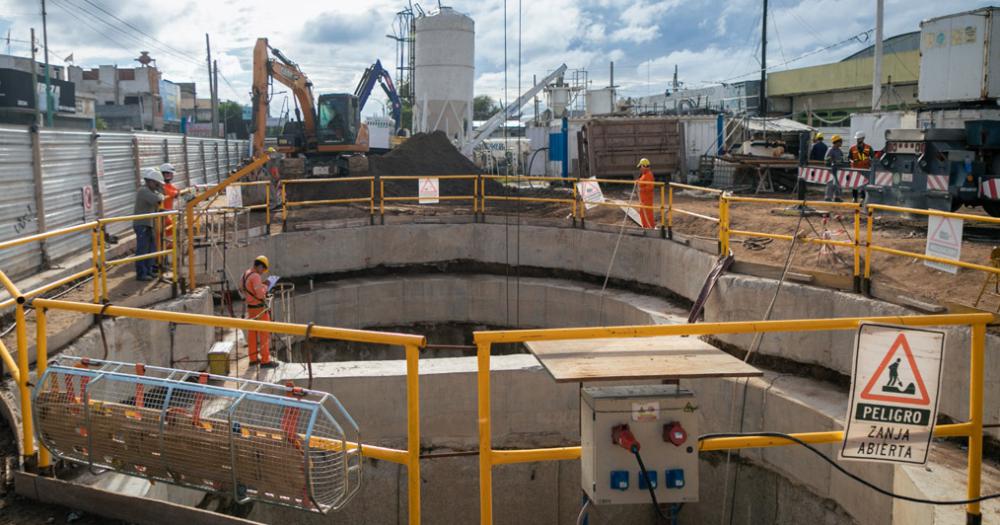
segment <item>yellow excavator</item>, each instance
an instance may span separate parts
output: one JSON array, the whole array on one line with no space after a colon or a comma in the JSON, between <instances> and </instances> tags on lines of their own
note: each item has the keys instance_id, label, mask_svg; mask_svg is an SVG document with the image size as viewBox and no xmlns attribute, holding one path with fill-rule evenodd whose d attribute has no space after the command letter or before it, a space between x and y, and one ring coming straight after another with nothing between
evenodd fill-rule
<instances>
[{"instance_id":1,"label":"yellow excavator","mask_svg":"<svg viewBox=\"0 0 1000 525\"><path fill-rule=\"evenodd\" d=\"M296 104L294 121L287 122L278 141L276 149L287 157L306 157L306 174L323 176L348 173L348 157L366 154L369 150L368 128L361 120L358 97L349 93L322 94L314 101L312 83L296 63L290 60L277 49L270 46L266 38L258 38L254 50L253 89L252 95L253 109L253 152L256 157L264 153L266 129L269 111L271 80L276 80L293 92Z\"/></svg>"}]
</instances>

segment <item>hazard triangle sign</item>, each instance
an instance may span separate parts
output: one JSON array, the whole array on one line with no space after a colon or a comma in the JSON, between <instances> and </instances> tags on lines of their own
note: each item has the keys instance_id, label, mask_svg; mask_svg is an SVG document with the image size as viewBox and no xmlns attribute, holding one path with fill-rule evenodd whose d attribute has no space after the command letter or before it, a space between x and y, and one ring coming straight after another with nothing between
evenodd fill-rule
<instances>
[{"instance_id":1,"label":"hazard triangle sign","mask_svg":"<svg viewBox=\"0 0 1000 525\"><path fill-rule=\"evenodd\" d=\"M937 415L937 405L945 343L945 333L937 330L918 329L863 322L858 331L855 346L850 402L843 442L839 456L843 459L898 463L923 464L927 461L930 442Z\"/></svg>"}]
</instances>

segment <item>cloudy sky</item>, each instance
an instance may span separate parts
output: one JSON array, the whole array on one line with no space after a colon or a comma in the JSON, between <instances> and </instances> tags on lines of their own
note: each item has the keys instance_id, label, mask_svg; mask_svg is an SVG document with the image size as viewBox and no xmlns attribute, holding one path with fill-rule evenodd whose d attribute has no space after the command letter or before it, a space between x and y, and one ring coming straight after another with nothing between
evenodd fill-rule
<instances>
[{"instance_id":1,"label":"cloudy sky","mask_svg":"<svg viewBox=\"0 0 1000 525\"><path fill-rule=\"evenodd\" d=\"M396 45L388 38L396 12L405 6L405 0L299 0L286 3L252 0L48 0L50 60L57 64L72 53L76 65L91 67L101 64L135 65L140 49L149 51L169 81L197 81L200 96L208 96L204 34L210 32L214 56L221 71L220 98L248 102L251 73L251 52L256 38L263 37L301 65L316 87L316 93L352 91L365 67L379 58L391 68ZM681 82L691 86L754 78L759 67L760 0L505 0L452 0L446 3L476 21L476 93L504 98L506 10L506 62L507 96L514 100L518 81L518 42L522 88L564 62L571 68L587 69L594 88L608 85L608 62L614 60L619 93L627 97L663 92L677 65ZM838 60L870 44L852 37L874 27L874 0L770 0L768 62L778 70ZM989 5L989 0L886 0L885 36L917 30L922 19ZM27 55L30 27L41 28L40 0L0 0L0 42L14 54ZM421 4L428 12L438 7L436 0ZM379 104L369 104L365 114L382 111Z\"/></svg>"}]
</instances>

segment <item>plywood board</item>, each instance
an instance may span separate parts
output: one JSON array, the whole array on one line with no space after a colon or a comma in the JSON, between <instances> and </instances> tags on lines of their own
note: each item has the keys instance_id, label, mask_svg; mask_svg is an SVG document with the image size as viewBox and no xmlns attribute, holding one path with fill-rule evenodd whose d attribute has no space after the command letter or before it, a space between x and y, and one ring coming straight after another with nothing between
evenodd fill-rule
<instances>
[{"instance_id":1,"label":"plywood board","mask_svg":"<svg viewBox=\"0 0 1000 525\"><path fill-rule=\"evenodd\" d=\"M673 379L719 377L752 377L761 376L762 372L738 359L694 337L670 336L643 338L620 338L547 341L526 342L526 346L538 359L557 382L570 382L618 380Z\"/></svg>"}]
</instances>

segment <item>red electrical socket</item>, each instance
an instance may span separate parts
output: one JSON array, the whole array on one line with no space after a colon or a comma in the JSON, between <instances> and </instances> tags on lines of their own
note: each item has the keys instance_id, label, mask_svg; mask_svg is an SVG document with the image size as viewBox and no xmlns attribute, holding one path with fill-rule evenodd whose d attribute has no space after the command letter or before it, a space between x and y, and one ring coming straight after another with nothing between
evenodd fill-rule
<instances>
[{"instance_id":1,"label":"red electrical socket","mask_svg":"<svg viewBox=\"0 0 1000 525\"><path fill-rule=\"evenodd\" d=\"M682 426L680 422L673 422L663 425L663 440L676 446L680 446L686 442L687 438L687 432Z\"/></svg>"},{"instance_id":2,"label":"red electrical socket","mask_svg":"<svg viewBox=\"0 0 1000 525\"><path fill-rule=\"evenodd\" d=\"M631 452L638 451L640 448L640 444L631 432L628 424L620 424L612 428L612 437L613 443Z\"/></svg>"}]
</instances>

